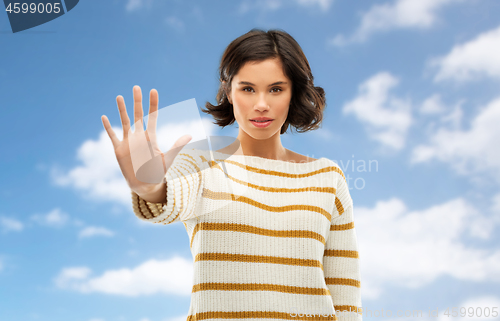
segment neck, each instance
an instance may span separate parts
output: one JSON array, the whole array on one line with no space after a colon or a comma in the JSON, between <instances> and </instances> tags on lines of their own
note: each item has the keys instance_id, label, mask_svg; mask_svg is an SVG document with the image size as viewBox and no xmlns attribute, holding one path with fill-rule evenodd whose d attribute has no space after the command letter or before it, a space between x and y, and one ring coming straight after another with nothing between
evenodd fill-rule
<instances>
[{"instance_id":1,"label":"neck","mask_svg":"<svg viewBox=\"0 0 500 321\"><path fill-rule=\"evenodd\" d=\"M288 160L288 152L281 143L280 137L280 133L278 132L273 136L263 140L258 140L252 137L245 133L240 130L237 138L240 144L240 145L236 154L240 154L248 156L255 156L269 159L282 160Z\"/></svg>"}]
</instances>

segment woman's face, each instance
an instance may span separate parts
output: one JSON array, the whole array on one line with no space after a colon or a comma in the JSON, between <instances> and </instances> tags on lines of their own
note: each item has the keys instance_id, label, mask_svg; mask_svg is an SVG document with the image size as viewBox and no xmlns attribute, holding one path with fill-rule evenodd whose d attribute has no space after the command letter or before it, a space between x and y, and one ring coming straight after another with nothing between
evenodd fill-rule
<instances>
[{"instance_id":1,"label":"woman's face","mask_svg":"<svg viewBox=\"0 0 500 321\"><path fill-rule=\"evenodd\" d=\"M255 139L267 139L277 134L279 137L281 128L287 118L292 92L292 83L283 72L281 60L279 58L265 60L261 62L247 62L233 78L231 85L231 92L228 96L229 102L233 104L234 117L238 124L241 132L242 131ZM251 120L259 117L265 117L273 120L266 123L258 123Z\"/></svg>"}]
</instances>

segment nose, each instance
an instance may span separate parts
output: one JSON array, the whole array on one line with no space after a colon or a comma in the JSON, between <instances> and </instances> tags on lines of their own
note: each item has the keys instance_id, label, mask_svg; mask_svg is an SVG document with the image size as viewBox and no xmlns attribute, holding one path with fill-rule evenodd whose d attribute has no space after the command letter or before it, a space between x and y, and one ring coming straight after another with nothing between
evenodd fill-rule
<instances>
[{"instance_id":1,"label":"nose","mask_svg":"<svg viewBox=\"0 0 500 321\"><path fill-rule=\"evenodd\" d=\"M258 96L258 99L254 107L254 110L258 110L260 112L265 111L270 109L270 107L268 103L264 94L265 93L263 93Z\"/></svg>"}]
</instances>

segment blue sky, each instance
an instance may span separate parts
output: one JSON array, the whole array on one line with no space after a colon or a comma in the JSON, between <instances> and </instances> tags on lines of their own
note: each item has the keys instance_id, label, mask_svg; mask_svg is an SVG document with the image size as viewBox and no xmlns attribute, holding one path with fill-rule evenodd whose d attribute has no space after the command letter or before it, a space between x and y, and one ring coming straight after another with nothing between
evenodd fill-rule
<instances>
[{"instance_id":1,"label":"blue sky","mask_svg":"<svg viewBox=\"0 0 500 321\"><path fill-rule=\"evenodd\" d=\"M43 25L12 35L6 13L0 15L0 91L2 99L0 206L0 321L170 321L185 320L190 301L192 257L183 224L161 225L142 223L132 212L129 189L119 170L111 144L99 118L105 114L120 138L121 128L115 97L122 94L132 117L132 86L141 86L146 106L149 91L154 87L159 93L161 108L195 97L198 106L215 102L218 63L223 50L232 40L253 28L282 28L300 43L311 65L316 84L326 90L327 104L322 129L307 133L282 135L284 147L315 158L326 157L337 161L349 178L360 251L363 307L367 310L391 310L395 320L397 311L421 310L423 315L408 318L446 321L445 309L455 307L491 308L500 306L500 188L500 86L500 2L493 0L421 0L347 1L343 0L201 1L117 0L109 1L81 1L71 12ZM203 113L204 134L237 136L236 125L219 131ZM428 316L429 309L439 309L439 317Z\"/></svg>"}]
</instances>

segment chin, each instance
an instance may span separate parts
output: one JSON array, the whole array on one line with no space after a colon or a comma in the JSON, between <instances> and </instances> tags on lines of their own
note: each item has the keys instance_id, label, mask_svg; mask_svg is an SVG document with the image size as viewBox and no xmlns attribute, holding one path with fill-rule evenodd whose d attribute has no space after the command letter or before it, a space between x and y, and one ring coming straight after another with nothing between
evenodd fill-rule
<instances>
[{"instance_id":1,"label":"chin","mask_svg":"<svg viewBox=\"0 0 500 321\"><path fill-rule=\"evenodd\" d=\"M255 128L254 130L253 128L249 130L244 130L247 135L257 140L265 140L270 138L280 133L280 129L279 129L276 131L267 130L265 131L261 129Z\"/></svg>"}]
</instances>

